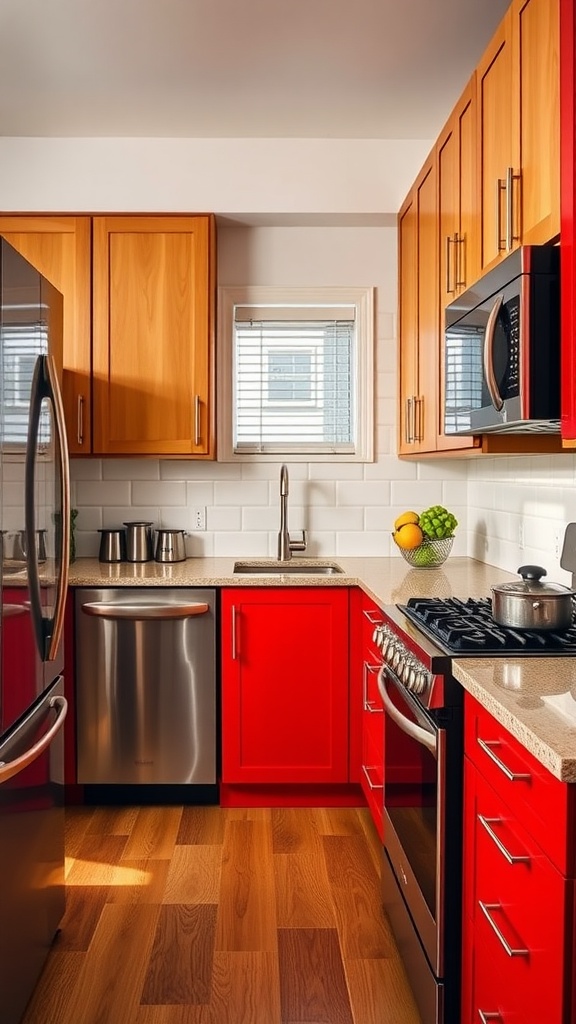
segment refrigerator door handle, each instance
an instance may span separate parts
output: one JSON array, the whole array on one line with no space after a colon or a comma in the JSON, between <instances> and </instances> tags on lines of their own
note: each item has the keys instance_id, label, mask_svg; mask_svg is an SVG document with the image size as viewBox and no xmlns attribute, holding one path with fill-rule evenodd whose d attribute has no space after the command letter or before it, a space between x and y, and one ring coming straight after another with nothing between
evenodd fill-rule
<instances>
[{"instance_id":1,"label":"refrigerator door handle","mask_svg":"<svg viewBox=\"0 0 576 1024\"><path fill-rule=\"evenodd\" d=\"M57 717L54 723L41 739L15 760L7 763L0 761L0 785L24 770L46 750L62 726L68 710L68 703L65 697L57 695L50 699L48 706L57 712Z\"/></svg>"},{"instance_id":2,"label":"refrigerator door handle","mask_svg":"<svg viewBox=\"0 0 576 1024\"><path fill-rule=\"evenodd\" d=\"M68 579L70 528L70 490L68 450L63 407L54 361L50 355L38 356L33 377L30 404L30 413L25 466L25 516L27 559L31 612L38 649L43 662L55 659L63 630ZM36 456L42 401L46 398L50 400L53 408L57 450L60 458L60 521L57 525L56 536L60 538L60 550L56 552L59 569L54 613L52 620L44 618L42 611L38 556L36 541L35 478Z\"/></svg>"}]
</instances>

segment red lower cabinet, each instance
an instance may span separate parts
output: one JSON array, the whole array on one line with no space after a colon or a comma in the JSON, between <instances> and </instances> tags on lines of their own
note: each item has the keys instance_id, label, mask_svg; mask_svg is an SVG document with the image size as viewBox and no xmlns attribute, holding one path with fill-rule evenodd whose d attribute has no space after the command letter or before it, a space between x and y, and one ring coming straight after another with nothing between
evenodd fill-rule
<instances>
[{"instance_id":1,"label":"red lower cabinet","mask_svg":"<svg viewBox=\"0 0 576 1024\"><path fill-rule=\"evenodd\" d=\"M574 880L557 868L547 847L557 848L557 821L552 814L547 832L534 836L525 825L531 818L531 767L535 767L535 791L538 795L540 766L532 765L533 758L524 751L524 772L507 772L508 760L516 754L516 741L488 717L467 695L467 738L474 737L476 745L466 749L464 777L463 993L462 1024L544 1024L571 1024ZM489 783L481 770L486 748L497 756L502 768L490 757L490 772L496 766L503 776L501 786L493 773ZM549 783L564 790L566 785L549 775ZM470 728L470 717L477 718L477 728ZM484 744L477 744L477 733ZM509 787L516 784L515 794Z\"/></svg>"},{"instance_id":2,"label":"red lower cabinet","mask_svg":"<svg viewBox=\"0 0 576 1024\"><path fill-rule=\"evenodd\" d=\"M224 588L221 597L222 675L222 783L227 784L347 784L349 779L349 715L348 711L349 621L349 588Z\"/></svg>"}]
</instances>

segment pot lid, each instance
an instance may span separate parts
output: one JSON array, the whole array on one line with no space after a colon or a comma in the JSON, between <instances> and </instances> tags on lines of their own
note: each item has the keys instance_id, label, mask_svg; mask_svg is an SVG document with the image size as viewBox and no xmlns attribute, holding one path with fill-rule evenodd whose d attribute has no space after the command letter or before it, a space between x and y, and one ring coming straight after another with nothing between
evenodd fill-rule
<instances>
[{"instance_id":1,"label":"pot lid","mask_svg":"<svg viewBox=\"0 0 576 1024\"><path fill-rule=\"evenodd\" d=\"M529 596L536 595L540 597L544 596L555 597L564 597L576 594L574 590L561 584L552 582L542 582L541 578L547 574L546 570L542 567L533 565L520 566L517 572L522 577L521 581L496 585L491 588L493 593L504 594L515 594Z\"/></svg>"}]
</instances>

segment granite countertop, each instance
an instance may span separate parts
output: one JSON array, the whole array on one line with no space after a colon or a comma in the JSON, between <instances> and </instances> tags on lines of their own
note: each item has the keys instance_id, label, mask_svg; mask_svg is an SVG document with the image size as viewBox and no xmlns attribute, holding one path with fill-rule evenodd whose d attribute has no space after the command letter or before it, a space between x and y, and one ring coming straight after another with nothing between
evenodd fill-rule
<instances>
[{"instance_id":1,"label":"granite countertop","mask_svg":"<svg viewBox=\"0 0 576 1024\"><path fill-rule=\"evenodd\" d=\"M344 570L342 574L310 576L306 575L244 576L233 575L234 558L190 558L181 563L163 564L154 562L106 564L94 559L80 558L70 566L70 586L83 586L284 587L289 586L337 587L358 585L380 605L404 603L411 597L490 597L490 587L494 584L517 579L516 575L466 557L451 557L439 569L413 569L400 558L338 557L331 559L295 558L294 563L335 562ZM565 782L576 782L576 658L536 657L524 658L453 659L453 674L466 690L518 739L554 776ZM263 566L274 560L262 559Z\"/></svg>"}]
</instances>

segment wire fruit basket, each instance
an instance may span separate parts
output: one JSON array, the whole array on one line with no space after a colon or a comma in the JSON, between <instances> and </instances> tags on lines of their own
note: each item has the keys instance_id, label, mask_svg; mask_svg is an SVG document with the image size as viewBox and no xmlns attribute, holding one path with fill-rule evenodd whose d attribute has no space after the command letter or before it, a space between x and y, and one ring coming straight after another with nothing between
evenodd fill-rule
<instances>
[{"instance_id":1,"label":"wire fruit basket","mask_svg":"<svg viewBox=\"0 0 576 1024\"><path fill-rule=\"evenodd\" d=\"M438 539L426 539L418 546L410 550L400 549L403 558L412 566L418 568L434 568L444 563L450 554L453 544L454 536Z\"/></svg>"}]
</instances>

